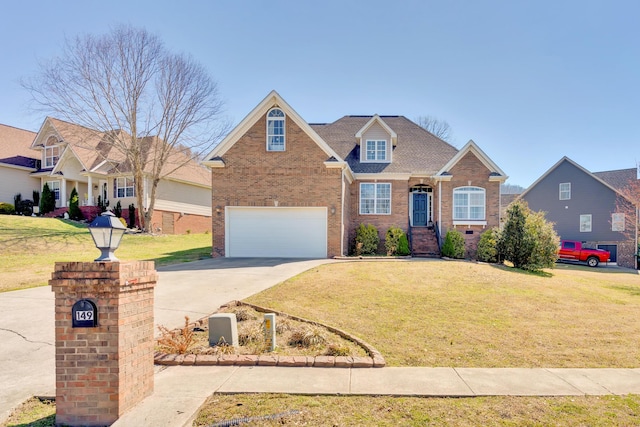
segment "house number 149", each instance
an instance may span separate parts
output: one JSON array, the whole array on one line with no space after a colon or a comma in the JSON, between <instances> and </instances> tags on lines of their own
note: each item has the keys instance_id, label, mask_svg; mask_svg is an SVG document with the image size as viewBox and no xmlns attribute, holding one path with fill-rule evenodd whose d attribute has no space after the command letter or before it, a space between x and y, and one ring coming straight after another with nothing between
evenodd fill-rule
<instances>
[{"instance_id":1,"label":"house number 149","mask_svg":"<svg viewBox=\"0 0 640 427\"><path fill-rule=\"evenodd\" d=\"M78 321L89 321L93 319L93 315L94 315L93 311L76 311L75 314L75 320Z\"/></svg>"}]
</instances>

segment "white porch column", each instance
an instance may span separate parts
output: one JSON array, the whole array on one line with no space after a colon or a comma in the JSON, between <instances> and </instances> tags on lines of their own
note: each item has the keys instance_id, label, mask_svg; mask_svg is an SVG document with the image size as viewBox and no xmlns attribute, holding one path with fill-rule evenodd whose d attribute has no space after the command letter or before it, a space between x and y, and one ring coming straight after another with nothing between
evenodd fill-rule
<instances>
[{"instance_id":1,"label":"white porch column","mask_svg":"<svg viewBox=\"0 0 640 427\"><path fill-rule=\"evenodd\" d=\"M88 177L88 182L87 199L86 204L87 202L87 206L94 206L93 187L92 177L90 174Z\"/></svg>"},{"instance_id":2,"label":"white porch column","mask_svg":"<svg viewBox=\"0 0 640 427\"><path fill-rule=\"evenodd\" d=\"M61 181L60 198L60 207L66 207L68 206L67 197L67 189L66 191L67 184L67 180L63 178Z\"/></svg>"}]
</instances>

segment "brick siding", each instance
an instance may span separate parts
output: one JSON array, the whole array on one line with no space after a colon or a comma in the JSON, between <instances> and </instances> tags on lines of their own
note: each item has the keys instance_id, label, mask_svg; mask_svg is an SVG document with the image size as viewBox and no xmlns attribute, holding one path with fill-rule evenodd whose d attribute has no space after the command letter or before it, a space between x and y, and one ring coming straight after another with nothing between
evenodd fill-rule
<instances>
[{"instance_id":1,"label":"brick siding","mask_svg":"<svg viewBox=\"0 0 640 427\"><path fill-rule=\"evenodd\" d=\"M212 200L213 212L212 223L213 245L212 256L225 256L225 206L271 206L290 207L327 207L329 213L328 220L328 256L332 257L341 254L341 179L342 174L340 168L326 168L324 162L329 158L317 145L289 116L286 120L286 150L282 152L266 152L266 119L263 115L223 156L225 168L212 168ZM331 214L331 209L335 207L335 214Z\"/></svg>"},{"instance_id":2,"label":"brick siding","mask_svg":"<svg viewBox=\"0 0 640 427\"><path fill-rule=\"evenodd\" d=\"M375 181L354 181L349 188L350 196L350 202L349 209L351 213L351 221L348 229L349 253L354 254L356 230L360 224L371 224L377 228L380 240L378 251L381 255L385 253L384 242L385 236L388 229L393 226L398 226L406 232L409 224L409 207L408 203L409 189L407 181L389 180L380 179ZM359 210L360 200L360 184L365 182L391 183L391 214L387 215L367 214L361 215Z\"/></svg>"},{"instance_id":3,"label":"brick siding","mask_svg":"<svg viewBox=\"0 0 640 427\"><path fill-rule=\"evenodd\" d=\"M481 233L488 229L499 226L500 216L500 181L489 181L491 171L472 153L468 153L449 171L452 175L451 181L442 181L442 217L440 221L443 239L448 230L455 228L462 233L465 239L466 253L466 258L476 258L477 248ZM453 226L453 189L465 186L474 186L486 189L485 195L486 199L485 211L487 225ZM468 230L471 234L466 234Z\"/></svg>"},{"instance_id":4,"label":"brick siding","mask_svg":"<svg viewBox=\"0 0 640 427\"><path fill-rule=\"evenodd\" d=\"M56 263L55 270L49 283L55 295L56 379L56 425L110 425L126 411L153 392L153 367L154 289L157 278L153 261L136 261L132 262L80 262ZM97 307L98 327L72 327L72 307L79 299L90 299Z\"/></svg>"}]
</instances>

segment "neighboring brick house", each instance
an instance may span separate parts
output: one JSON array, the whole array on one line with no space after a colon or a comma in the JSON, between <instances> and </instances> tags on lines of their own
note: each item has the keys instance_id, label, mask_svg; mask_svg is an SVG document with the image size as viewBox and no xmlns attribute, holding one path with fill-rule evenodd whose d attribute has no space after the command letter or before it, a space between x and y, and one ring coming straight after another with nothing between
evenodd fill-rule
<instances>
[{"instance_id":1,"label":"neighboring brick house","mask_svg":"<svg viewBox=\"0 0 640 427\"><path fill-rule=\"evenodd\" d=\"M622 189L637 179L636 168L592 173L568 158L563 157L528 188L521 196L533 211L546 211L546 219L552 222L560 239L580 241L590 247L605 249L611 251L611 261L625 267L636 268L636 255L638 239L637 223L637 206L626 200L631 208L620 211L620 202L624 199L621 193Z\"/></svg>"},{"instance_id":2,"label":"neighboring brick house","mask_svg":"<svg viewBox=\"0 0 640 427\"><path fill-rule=\"evenodd\" d=\"M14 204L14 196L19 193L23 200L32 199L33 195L33 191L40 191L40 180L31 175L40 167L40 162L38 154L30 148L32 142L36 135L34 132L0 124L0 202Z\"/></svg>"},{"instance_id":3,"label":"neighboring brick house","mask_svg":"<svg viewBox=\"0 0 640 427\"><path fill-rule=\"evenodd\" d=\"M99 132L74 124L53 118L46 118L29 146L39 159L39 169L33 171L30 176L37 179L40 190L46 182L55 195L57 208L64 211L68 206L71 190L75 188L79 196L80 205L86 213L98 210L85 207L96 207L99 201L108 201L110 210L120 201L124 217L128 217L128 205L133 204L138 208L131 168L111 142L110 133ZM150 231L171 234L211 231L210 171L195 161L191 161L170 173L158 183L153 217L149 227ZM147 159L145 166L144 200L146 209L149 203L151 160ZM163 143L155 137L144 138L141 144L149 157L154 145ZM187 162L183 157L164 166L168 168Z\"/></svg>"},{"instance_id":4,"label":"neighboring brick house","mask_svg":"<svg viewBox=\"0 0 640 427\"><path fill-rule=\"evenodd\" d=\"M468 256L474 257L480 232L500 224L500 186L508 177L472 140L459 151L403 116L346 116L330 124L308 124L274 90L249 113L205 159L205 164L212 168L213 256L240 257L334 257L352 253L356 227L362 223L376 225L382 241L389 226L399 226L409 235L413 255L439 253L436 235L444 236L447 230L456 228L465 234Z\"/></svg>"}]
</instances>

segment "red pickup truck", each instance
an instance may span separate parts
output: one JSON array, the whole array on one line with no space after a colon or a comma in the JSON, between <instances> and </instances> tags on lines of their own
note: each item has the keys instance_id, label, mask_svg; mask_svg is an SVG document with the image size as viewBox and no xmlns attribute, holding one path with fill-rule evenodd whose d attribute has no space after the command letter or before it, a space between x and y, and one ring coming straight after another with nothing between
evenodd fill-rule
<instances>
[{"instance_id":1,"label":"red pickup truck","mask_svg":"<svg viewBox=\"0 0 640 427\"><path fill-rule=\"evenodd\" d=\"M597 267L600 262L607 262L610 258L610 252L600 249L591 249L582 247L582 243L577 241L562 240L560 244L558 255L559 260L579 262L586 262L589 267Z\"/></svg>"}]
</instances>

